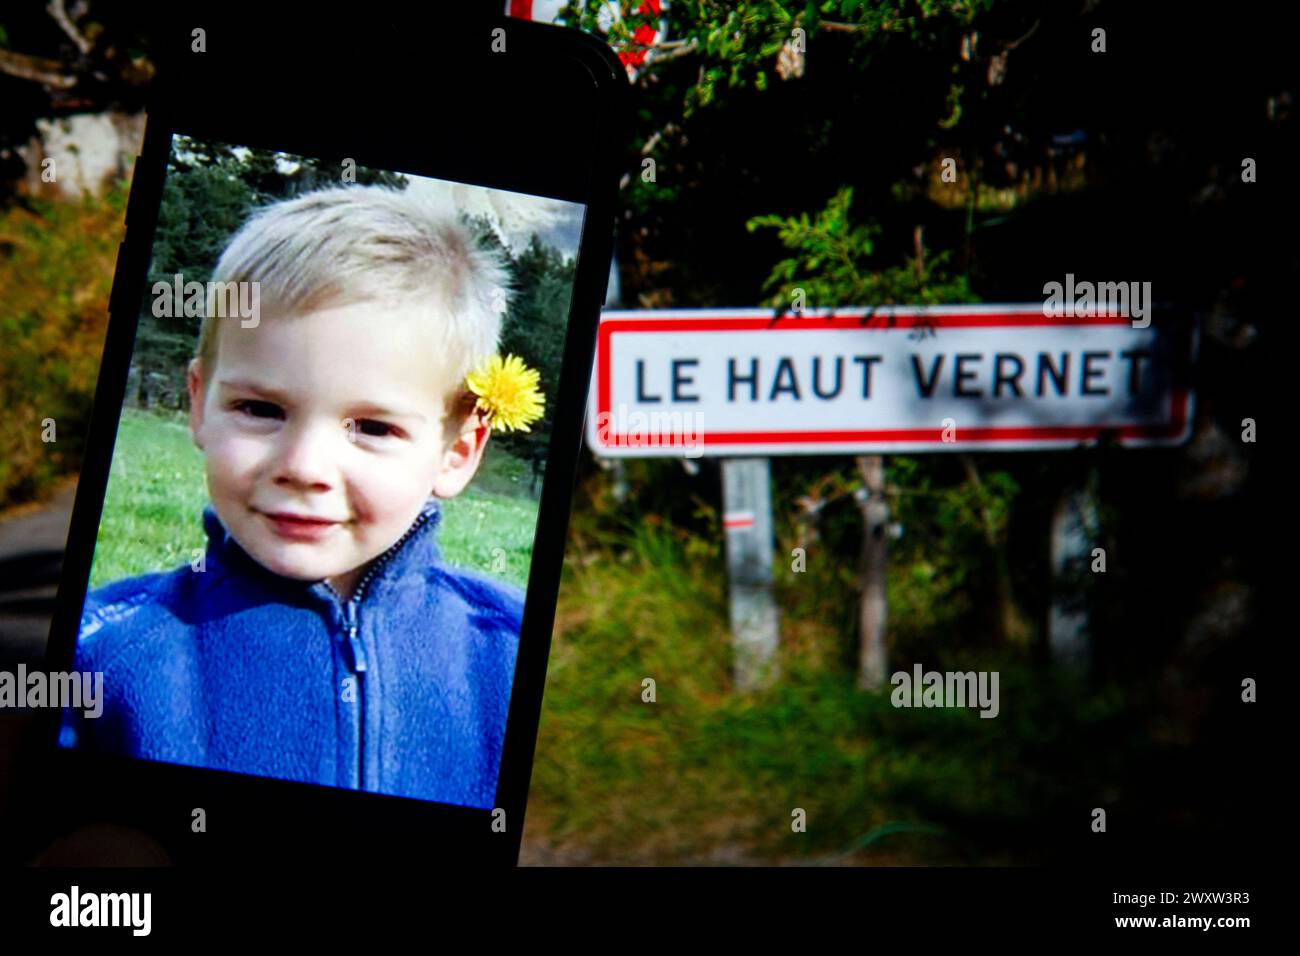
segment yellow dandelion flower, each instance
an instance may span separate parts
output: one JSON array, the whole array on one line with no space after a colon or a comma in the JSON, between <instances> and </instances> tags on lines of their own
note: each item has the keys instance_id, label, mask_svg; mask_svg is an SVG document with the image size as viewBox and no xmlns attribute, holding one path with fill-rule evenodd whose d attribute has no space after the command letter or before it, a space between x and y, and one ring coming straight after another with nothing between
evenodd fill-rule
<instances>
[{"instance_id":1,"label":"yellow dandelion flower","mask_svg":"<svg viewBox=\"0 0 1300 956\"><path fill-rule=\"evenodd\" d=\"M494 354L484 365L466 377L466 386L479 397L475 407L489 412L493 430L502 432L517 430L530 431L529 424L541 418L545 405L544 394L539 390L540 373L536 370L528 368L519 356L509 355L504 358Z\"/></svg>"}]
</instances>

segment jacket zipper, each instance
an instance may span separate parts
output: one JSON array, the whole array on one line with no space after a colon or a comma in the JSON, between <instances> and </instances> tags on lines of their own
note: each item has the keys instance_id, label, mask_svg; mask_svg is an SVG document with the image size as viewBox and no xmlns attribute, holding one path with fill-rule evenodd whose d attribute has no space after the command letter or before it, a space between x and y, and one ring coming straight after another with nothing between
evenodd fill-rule
<instances>
[{"instance_id":1,"label":"jacket zipper","mask_svg":"<svg viewBox=\"0 0 1300 956\"><path fill-rule=\"evenodd\" d=\"M426 511L422 513L403 536L374 561L359 583L352 597L344 604L344 621L345 633L352 657L352 668L357 677L358 689L354 723L355 735L358 744L357 763L357 788L363 791L367 789L364 730L364 713L366 697L363 678L368 666L363 643L359 638L359 605L372 579L411 536L426 524L434 514Z\"/></svg>"},{"instance_id":2,"label":"jacket zipper","mask_svg":"<svg viewBox=\"0 0 1300 956\"><path fill-rule=\"evenodd\" d=\"M363 647L358 638L357 607L355 599L347 602L345 606L345 627L347 639L353 656L353 671L358 674L367 671L367 665Z\"/></svg>"}]
</instances>

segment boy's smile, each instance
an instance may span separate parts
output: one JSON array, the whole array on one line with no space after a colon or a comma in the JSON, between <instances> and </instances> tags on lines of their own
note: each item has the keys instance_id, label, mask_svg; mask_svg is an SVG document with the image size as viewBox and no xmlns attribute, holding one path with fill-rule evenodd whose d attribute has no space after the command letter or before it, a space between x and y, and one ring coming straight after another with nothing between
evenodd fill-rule
<instances>
[{"instance_id":1,"label":"boy's smile","mask_svg":"<svg viewBox=\"0 0 1300 956\"><path fill-rule=\"evenodd\" d=\"M254 559L275 573L300 580L327 580L348 598L369 564L406 533L430 495L452 497L466 485L480 462L489 428L477 415L460 424L447 420L447 400L458 388L430 310L365 302L319 309L305 315L275 316L248 330L231 321L220 329L218 358L205 383L198 359L190 368L191 432L205 456L208 488L216 512L231 535Z\"/></svg>"},{"instance_id":2,"label":"boy's smile","mask_svg":"<svg viewBox=\"0 0 1300 956\"><path fill-rule=\"evenodd\" d=\"M312 541L320 541L331 531L340 526L340 521L283 513L263 514L277 534L289 540Z\"/></svg>"}]
</instances>

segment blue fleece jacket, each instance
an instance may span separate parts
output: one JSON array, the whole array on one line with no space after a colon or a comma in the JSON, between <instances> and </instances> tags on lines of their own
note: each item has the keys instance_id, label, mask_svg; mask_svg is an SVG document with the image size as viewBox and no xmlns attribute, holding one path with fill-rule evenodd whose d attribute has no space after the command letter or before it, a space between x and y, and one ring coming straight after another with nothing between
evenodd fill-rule
<instances>
[{"instance_id":1,"label":"blue fleece jacket","mask_svg":"<svg viewBox=\"0 0 1300 956\"><path fill-rule=\"evenodd\" d=\"M209 503L202 514L208 540L203 572L186 567L114 582L86 596L74 667L104 673L104 709L98 719L65 710L59 744L136 757L482 808L493 807L523 607L520 590L444 564L435 540L442 513L432 497L405 535L373 563L350 601L343 601L328 583L285 579L260 565L229 535Z\"/></svg>"}]
</instances>

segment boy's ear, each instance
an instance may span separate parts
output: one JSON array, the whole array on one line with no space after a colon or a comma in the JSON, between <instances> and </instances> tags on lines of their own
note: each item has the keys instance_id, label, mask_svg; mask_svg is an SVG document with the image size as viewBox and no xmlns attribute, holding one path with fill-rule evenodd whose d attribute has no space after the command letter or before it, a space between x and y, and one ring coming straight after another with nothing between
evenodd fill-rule
<instances>
[{"instance_id":1,"label":"boy's ear","mask_svg":"<svg viewBox=\"0 0 1300 956\"><path fill-rule=\"evenodd\" d=\"M191 359L187 369L187 386L189 397L189 426L193 440L198 448L202 451L203 445L199 436L203 420L204 392L201 363L198 357Z\"/></svg>"},{"instance_id":2,"label":"boy's ear","mask_svg":"<svg viewBox=\"0 0 1300 956\"><path fill-rule=\"evenodd\" d=\"M450 498L460 493L472 479L481 463L492 426L483 412L476 408L465 417L457 433L443 454L442 467L434 483L432 494L440 498Z\"/></svg>"}]
</instances>

